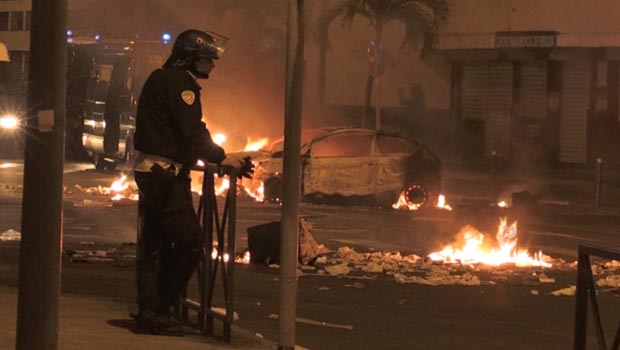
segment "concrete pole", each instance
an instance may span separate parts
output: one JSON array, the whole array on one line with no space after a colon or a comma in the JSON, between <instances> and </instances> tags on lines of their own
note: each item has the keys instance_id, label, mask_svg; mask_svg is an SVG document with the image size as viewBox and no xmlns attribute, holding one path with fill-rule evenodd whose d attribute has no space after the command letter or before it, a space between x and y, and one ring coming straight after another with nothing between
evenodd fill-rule
<instances>
[{"instance_id":1,"label":"concrete pole","mask_svg":"<svg viewBox=\"0 0 620 350\"><path fill-rule=\"evenodd\" d=\"M58 349L58 319L62 240L62 190L64 147L64 130L66 82L66 22L67 0L32 0L32 16L28 95L28 109L24 165L22 220L21 227L22 232L19 265L19 283L16 350L44 349L49 350Z\"/></svg>"},{"instance_id":2,"label":"concrete pole","mask_svg":"<svg viewBox=\"0 0 620 350\"><path fill-rule=\"evenodd\" d=\"M304 15L303 0L289 0L288 5L288 24L286 68L284 141L283 164L283 199L280 250L280 297L278 350L293 350L295 345L295 331L297 296L297 275L300 191L301 185L301 162L300 155L301 133L301 119L303 88L304 28Z\"/></svg>"}]
</instances>

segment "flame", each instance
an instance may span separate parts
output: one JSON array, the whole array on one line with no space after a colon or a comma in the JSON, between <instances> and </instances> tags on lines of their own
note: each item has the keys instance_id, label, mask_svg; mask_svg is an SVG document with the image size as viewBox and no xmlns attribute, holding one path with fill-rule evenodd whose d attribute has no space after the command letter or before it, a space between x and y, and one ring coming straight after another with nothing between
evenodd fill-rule
<instances>
[{"instance_id":1,"label":"flame","mask_svg":"<svg viewBox=\"0 0 620 350\"><path fill-rule=\"evenodd\" d=\"M448 204L446 202L446 198L444 195L440 194L438 197L437 205L436 206L437 208L444 209L450 211L452 210L452 207Z\"/></svg>"},{"instance_id":2,"label":"flame","mask_svg":"<svg viewBox=\"0 0 620 350\"><path fill-rule=\"evenodd\" d=\"M251 258L250 252L251 251L247 250L241 255L243 256L237 256L239 257L235 258L235 263L246 264L250 264Z\"/></svg>"},{"instance_id":3,"label":"flame","mask_svg":"<svg viewBox=\"0 0 620 350\"><path fill-rule=\"evenodd\" d=\"M397 209L403 209L413 211L420 209L425 203L413 203L407 200L407 194L405 189L400 195L398 199L392 206L392 208ZM437 201L436 208L443 209L448 211L452 211L452 207L447 203L446 196L439 193Z\"/></svg>"},{"instance_id":4,"label":"flame","mask_svg":"<svg viewBox=\"0 0 620 350\"><path fill-rule=\"evenodd\" d=\"M505 201L501 201L497 203L497 206L501 208L507 208L508 206L507 202Z\"/></svg>"},{"instance_id":5,"label":"flame","mask_svg":"<svg viewBox=\"0 0 620 350\"><path fill-rule=\"evenodd\" d=\"M257 140L251 141L249 137L248 136L248 141L245 147L244 146L244 151L257 151L265 147L269 141L269 139L267 138L261 138Z\"/></svg>"},{"instance_id":6,"label":"flame","mask_svg":"<svg viewBox=\"0 0 620 350\"><path fill-rule=\"evenodd\" d=\"M110 185L110 190L114 192L120 192L124 191L129 188L129 184L125 182L127 178L127 176L121 173L121 177L113 182L111 186Z\"/></svg>"},{"instance_id":7,"label":"flame","mask_svg":"<svg viewBox=\"0 0 620 350\"><path fill-rule=\"evenodd\" d=\"M422 206L421 204L413 203L409 202L406 198L406 195L404 190L399 197L396 203L395 203L391 206L395 209L400 209L413 210L417 210Z\"/></svg>"},{"instance_id":8,"label":"flame","mask_svg":"<svg viewBox=\"0 0 620 350\"><path fill-rule=\"evenodd\" d=\"M215 195L217 196L224 195L224 194L230 187L230 181L228 176L223 176L225 177L216 177L214 180L214 185Z\"/></svg>"},{"instance_id":9,"label":"flame","mask_svg":"<svg viewBox=\"0 0 620 350\"><path fill-rule=\"evenodd\" d=\"M517 266L528 266L551 267L551 263L548 262L549 257L544 255L542 251L538 251L532 255L525 249L521 249L517 247L517 221L513 222L509 227L506 218L501 218L496 237L497 243L497 247L491 247L485 243L485 235L474 228L469 226L464 227L457 236L457 240L458 246L448 245L440 251L429 254L428 257L434 261L441 261L445 263L482 264L494 266L498 266L504 264L513 264Z\"/></svg>"},{"instance_id":10,"label":"flame","mask_svg":"<svg viewBox=\"0 0 620 350\"><path fill-rule=\"evenodd\" d=\"M125 199L133 201L137 201L139 196L137 193L132 193L133 191L127 181L127 176L121 172L121 176L113 182L109 188L102 187L101 190L102 193L112 195L111 200L114 201L119 201Z\"/></svg>"}]
</instances>

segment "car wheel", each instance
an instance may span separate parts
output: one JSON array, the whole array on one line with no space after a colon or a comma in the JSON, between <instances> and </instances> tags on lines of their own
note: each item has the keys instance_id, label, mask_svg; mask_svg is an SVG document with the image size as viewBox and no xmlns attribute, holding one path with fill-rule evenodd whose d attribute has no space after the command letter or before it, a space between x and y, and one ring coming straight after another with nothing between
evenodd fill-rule
<instances>
[{"instance_id":1,"label":"car wheel","mask_svg":"<svg viewBox=\"0 0 620 350\"><path fill-rule=\"evenodd\" d=\"M404 198L404 203L400 203L412 208L418 209L428 205L431 201L430 195L427 186L419 183L412 183L401 193Z\"/></svg>"},{"instance_id":2,"label":"car wheel","mask_svg":"<svg viewBox=\"0 0 620 350\"><path fill-rule=\"evenodd\" d=\"M283 184L281 176L271 176L264 181L264 195L265 201L276 203L281 203L282 199L283 191Z\"/></svg>"}]
</instances>

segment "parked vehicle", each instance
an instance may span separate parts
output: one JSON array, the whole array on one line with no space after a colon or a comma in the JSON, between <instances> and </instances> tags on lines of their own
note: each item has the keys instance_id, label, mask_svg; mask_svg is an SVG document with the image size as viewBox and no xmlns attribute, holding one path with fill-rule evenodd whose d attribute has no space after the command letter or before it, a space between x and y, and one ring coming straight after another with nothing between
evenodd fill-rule
<instances>
[{"instance_id":1,"label":"parked vehicle","mask_svg":"<svg viewBox=\"0 0 620 350\"><path fill-rule=\"evenodd\" d=\"M406 193L407 201L420 207L435 203L440 192L441 182L441 162L437 155L418 141L405 139L397 135L368 129L340 128L309 130L303 132L301 152L302 162L302 195L304 200L312 202L390 206L396 202L402 193ZM252 182L263 182L265 201L280 202L282 197L282 140L277 140L266 152L255 154L253 159L257 164Z\"/></svg>"},{"instance_id":2,"label":"parked vehicle","mask_svg":"<svg viewBox=\"0 0 620 350\"><path fill-rule=\"evenodd\" d=\"M133 153L133 139L137 101L142 87L149 74L164 63L170 49L165 43L157 41L131 41L81 42L75 40L69 49L69 69L67 111L74 114L67 119L82 122L74 127L81 128L81 143L98 169L113 168L117 162L130 160Z\"/></svg>"},{"instance_id":3,"label":"parked vehicle","mask_svg":"<svg viewBox=\"0 0 620 350\"><path fill-rule=\"evenodd\" d=\"M0 42L0 145L0 158L21 158L23 155L23 151L25 119L25 95L23 91L17 87L19 78L11 72L10 61L6 45Z\"/></svg>"}]
</instances>

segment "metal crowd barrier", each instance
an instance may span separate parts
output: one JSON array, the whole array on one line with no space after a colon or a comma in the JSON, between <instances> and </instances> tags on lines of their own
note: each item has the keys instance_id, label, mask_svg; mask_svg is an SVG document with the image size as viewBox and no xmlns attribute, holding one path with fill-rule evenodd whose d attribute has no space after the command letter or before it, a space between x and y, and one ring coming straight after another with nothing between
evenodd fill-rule
<instances>
[{"instance_id":1,"label":"metal crowd barrier","mask_svg":"<svg viewBox=\"0 0 620 350\"><path fill-rule=\"evenodd\" d=\"M176 309L176 316L182 321L189 322L189 310L196 311L196 328L206 336L214 336L214 320L220 320L223 324L223 331L222 338L227 342L231 342L231 328L234 318L233 303L236 215L237 187L237 168L228 165L218 166L210 164L198 170L204 171L202 192L197 213L204 233L204 250L202 258L197 270L199 300L195 301L187 297L187 293L181 298ZM225 198L224 207L220 215L215 190L214 178L216 174L220 176L227 174L231 182ZM214 298L217 293L216 288L219 272L221 280L221 291L224 301L223 308L214 309Z\"/></svg>"},{"instance_id":2,"label":"metal crowd barrier","mask_svg":"<svg viewBox=\"0 0 620 350\"><path fill-rule=\"evenodd\" d=\"M604 248L588 244L580 244L578 251L578 266L575 315L574 350L586 350L587 327L588 311L588 297L592 306L592 314L598 341L598 348L602 350L607 349L605 335L603 329L592 271L590 261L590 256L599 257L612 260L620 260L620 250L616 249ZM612 345L609 349L616 350L620 347L620 324L615 333Z\"/></svg>"}]
</instances>

